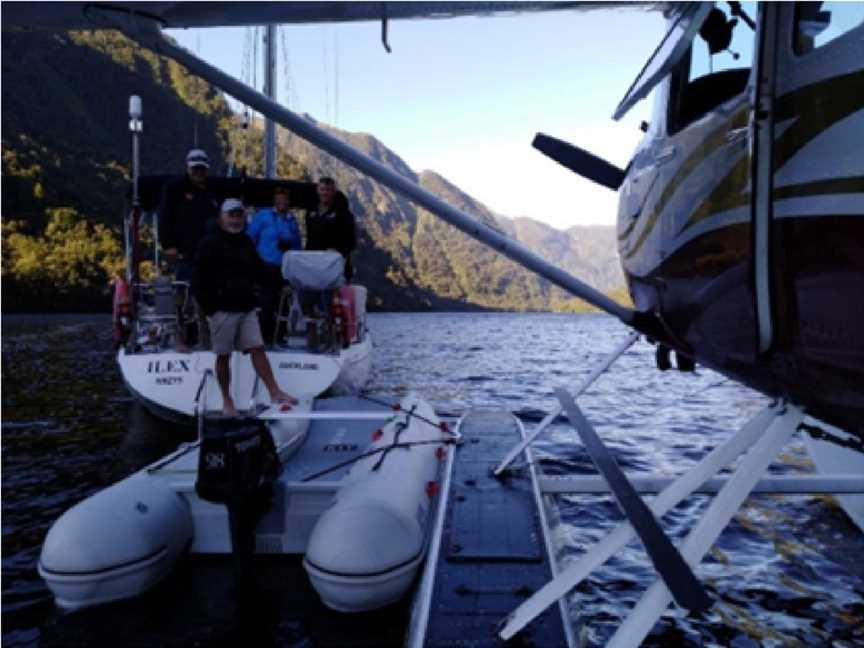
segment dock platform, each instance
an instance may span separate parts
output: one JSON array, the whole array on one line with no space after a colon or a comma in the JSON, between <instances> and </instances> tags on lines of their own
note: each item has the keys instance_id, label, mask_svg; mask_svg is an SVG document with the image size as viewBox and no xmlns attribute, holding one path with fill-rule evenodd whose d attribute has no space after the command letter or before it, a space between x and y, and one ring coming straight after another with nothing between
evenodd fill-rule
<instances>
[{"instance_id":1,"label":"dock platform","mask_svg":"<svg viewBox=\"0 0 864 648\"><path fill-rule=\"evenodd\" d=\"M427 576L421 583L409 645L431 647L486 646L506 645L497 636L499 625L516 607L553 577L555 570L548 534L548 527L534 467L529 459L528 466L514 470L502 481L491 476L496 464L523 436L522 423L507 411L476 411L466 414L458 426L465 442L457 448L449 487L443 525L439 538L434 538L428 557ZM574 644L564 604L552 606L520 635L527 646L558 648Z\"/></svg>"}]
</instances>

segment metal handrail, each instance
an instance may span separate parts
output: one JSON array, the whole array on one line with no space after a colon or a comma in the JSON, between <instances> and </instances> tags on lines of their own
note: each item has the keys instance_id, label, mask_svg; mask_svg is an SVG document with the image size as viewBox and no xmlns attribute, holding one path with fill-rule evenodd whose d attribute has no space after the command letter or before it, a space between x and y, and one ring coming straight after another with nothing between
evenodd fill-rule
<instances>
[{"instance_id":1,"label":"metal handrail","mask_svg":"<svg viewBox=\"0 0 864 648\"><path fill-rule=\"evenodd\" d=\"M202 377L196 392L194 404L193 415L196 420L196 426L198 439L199 443L203 437L203 425L206 412L207 391L205 387L209 378L215 376L214 371L208 368L204 370Z\"/></svg>"},{"instance_id":2,"label":"metal handrail","mask_svg":"<svg viewBox=\"0 0 864 648\"><path fill-rule=\"evenodd\" d=\"M255 378L251 392L249 403L249 412L251 413L255 411L257 393L261 382L260 377L256 374Z\"/></svg>"}]
</instances>

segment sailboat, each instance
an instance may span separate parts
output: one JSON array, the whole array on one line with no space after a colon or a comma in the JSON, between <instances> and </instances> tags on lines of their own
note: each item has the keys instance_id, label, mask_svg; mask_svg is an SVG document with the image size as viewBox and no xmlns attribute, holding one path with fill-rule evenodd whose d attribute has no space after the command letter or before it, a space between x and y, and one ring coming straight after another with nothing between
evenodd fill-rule
<instances>
[{"instance_id":1,"label":"sailboat","mask_svg":"<svg viewBox=\"0 0 864 648\"><path fill-rule=\"evenodd\" d=\"M142 107L140 97L130 97L130 127L132 139L132 208L125 220L126 277L114 281L114 328L118 363L124 382L130 392L157 416L178 422L192 422L197 405L205 401L212 406L222 400L214 381L206 380L214 371L215 355L204 342L206 336L187 282L173 281L159 275L158 216L156 209L167 176L139 177L139 155L142 130ZM283 264L286 285L281 296L274 337L267 341L266 353L278 385L305 402L324 394L341 395L356 393L366 384L372 367L372 340L366 325L366 288L359 285L344 285L341 255L335 252L286 252ZM275 179L275 130L270 120L265 130L265 178L224 177L208 178L208 189L217 198L240 197L248 208L270 207L276 189L289 189L292 207L307 209L315 207L315 184ZM235 403L253 405L258 397L258 381L247 354L233 353L231 392ZM142 233L148 225L154 238L151 262L157 273L148 279L142 279L141 264ZM326 302L314 318L305 316L299 302L304 292ZM197 340L195 344L181 346L177 342Z\"/></svg>"}]
</instances>

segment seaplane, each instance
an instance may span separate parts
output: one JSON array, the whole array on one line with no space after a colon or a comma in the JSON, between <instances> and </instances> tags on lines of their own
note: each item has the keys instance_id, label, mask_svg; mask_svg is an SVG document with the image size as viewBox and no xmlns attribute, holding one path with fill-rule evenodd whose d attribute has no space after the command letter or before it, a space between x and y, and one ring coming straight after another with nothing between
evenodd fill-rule
<instances>
[{"instance_id":1,"label":"seaplane","mask_svg":"<svg viewBox=\"0 0 864 648\"><path fill-rule=\"evenodd\" d=\"M533 147L579 175L619 194L617 242L634 307L624 307L476 218L457 209L281 105L188 52L162 34L162 28L378 20L385 48L389 20L501 12L598 10L609 5L590 3L219 3L97 3L12 4L4 8L4 26L119 30L142 46L171 59L288 130L419 205L465 233L622 322L633 331L573 390L557 387L558 406L528 433L509 412L468 412L452 433L424 437L439 421L416 399L397 405L385 432L373 434L379 455L398 445L397 428L418 424L416 441L441 449L439 471L424 463L423 475L438 475L426 493L433 500L402 559L383 593L369 595L378 603L405 591L404 564L418 573L406 646L495 645L514 640L542 646L577 645L562 598L634 537L639 539L658 576L608 642L610 646L639 646L671 603L694 615L713 604L698 576L700 561L751 492L834 494L853 522L864 531L864 232L864 23L861 14L839 10L830 3L766 3L746 12L739 2L626 4L663 13L669 29L614 111L616 120L653 91L655 106L643 140L624 170L589 152L546 134L537 134ZM658 370L706 367L771 397L772 403L682 475L625 475L577 399L640 337L655 345ZM611 493L627 518L602 541L563 569L555 563L543 496L562 493ZM530 443L563 414L597 469L598 476L544 478L532 463ZM357 580L346 566L323 568L315 561L338 560L323 530L307 553L310 578L330 579L318 591L338 608L359 610L375 579ZM700 520L677 545L664 532L657 520L690 494L715 494ZM792 477L766 476L767 468L796 431L801 431L819 475ZM706 45L711 57L726 55L733 35L743 30L752 42L752 61L699 74L693 62L697 44ZM193 530L199 516L183 517L192 500L163 495L182 530L169 551L172 562L188 544L206 541ZM39 569L51 584L50 533ZM526 590L508 596L502 588L517 573ZM165 568L145 583L125 584L129 597L164 576ZM215 536L222 552L231 544L225 531ZM337 509L351 509L351 497L336 497ZM515 470L513 460L527 456L528 469ZM279 516L264 514L269 529ZM292 541L300 545L309 538L300 533ZM352 588L368 588L358 600Z\"/></svg>"}]
</instances>

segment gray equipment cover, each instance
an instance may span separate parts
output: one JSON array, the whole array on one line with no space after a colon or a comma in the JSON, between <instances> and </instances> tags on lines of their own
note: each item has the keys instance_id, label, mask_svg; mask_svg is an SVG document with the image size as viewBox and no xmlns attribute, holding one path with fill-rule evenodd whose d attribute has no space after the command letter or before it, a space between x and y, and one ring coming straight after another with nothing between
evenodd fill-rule
<instances>
[{"instance_id":1,"label":"gray equipment cover","mask_svg":"<svg viewBox=\"0 0 864 648\"><path fill-rule=\"evenodd\" d=\"M327 290L340 287L345 283L344 274L344 259L339 252L331 251L290 251L283 254L282 265L282 276L294 288L298 290Z\"/></svg>"}]
</instances>

